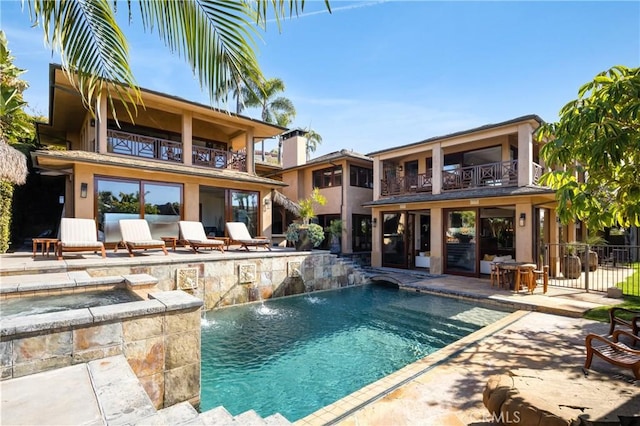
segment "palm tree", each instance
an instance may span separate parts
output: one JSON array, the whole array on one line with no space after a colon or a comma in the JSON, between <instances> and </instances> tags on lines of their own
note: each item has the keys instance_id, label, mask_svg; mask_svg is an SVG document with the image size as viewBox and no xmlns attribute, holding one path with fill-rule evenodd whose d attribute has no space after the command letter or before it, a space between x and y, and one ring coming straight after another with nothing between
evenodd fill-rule
<instances>
[{"instance_id":1,"label":"palm tree","mask_svg":"<svg viewBox=\"0 0 640 426\"><path fill-rule=\"evenodd\" d=\"M307 139L306 150L306 155L307 161L310 160L311 154L316 151L318 145L322 143L322 137L314 130L309 127L305 131L305 138Z\"/></svg>"},{"instance_id":2,"label":"palm tree","mask_svg":"<svg viewBox=\"0 0 640 426\"><path fill-rule=\"evenodd\" d=\"M187 60L202 87L207 87L212 103L219 91L230 92L229 84L238 86L237 81L260 80L262 75L256 59L254 38L258 28L264 28L268 17L274 16L279 27L281 19L303 11L305 0L273 1L164 0L141 0L137 2L113 2L106 0L58 1L43 0L26 0L33 25L40 25L44 31L47 44L54 50L59 51L63 68L82 95L83 102L93 111L103 92L106 91L110 106L115 116L114 96L118 97L131 116L128 103L140 102L140 93L129 65L129 53L127 40L116 21L116 8L126 3L130 17L133 5L138 5L142 23L145 31L156 32L170 50ZM131 91L109 85L109 81L116 81L128 87ZM329 2L325 0L326 7L330 11Z\"/></svg>"},{"instance_id":3,"label":"palm tree","mask_svg":"<svg viewBox=\"0 0 640 426\"><path fill-rule=\"evenodd\" d=\"M276 96L280 93L284 92L285 88L284 82L279 77L261 81L261 82L251 79L245 80L245 85L241 90L245 107L257 107L261 109L261 117L263 121L279 125L285 128L295 117L296 111L291 100L282 96Z\"/></svg>"}]
</instances>

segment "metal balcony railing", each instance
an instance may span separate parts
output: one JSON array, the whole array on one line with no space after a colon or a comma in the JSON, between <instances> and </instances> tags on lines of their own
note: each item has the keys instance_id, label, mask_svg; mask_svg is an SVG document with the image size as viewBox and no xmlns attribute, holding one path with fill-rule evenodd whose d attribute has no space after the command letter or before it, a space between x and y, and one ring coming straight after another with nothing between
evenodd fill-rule
<instances>
[{"instance_id":1,"label":"metal balcony railing","mask_svg":"<svg viewBox=\"0 0 640 426\"><path fill-rule=\"evenodd\" d=\"M107 137L108 142L107 147L108 152L125 155L177 163L183 163L183 143L115 130L107 130ZM246 172L246 155L240 152L228 151L193 145L192 150L192 165L221 169L232 169Z\"/></svg>"},{"instance_id":2,"label":"metal balcony railing","mask_svg":"<svg viewBox=\"0 0 640 426\"><path fill-rule=\"evenodd\" d=\"M490 163L479 165L454 168L442 171L442 191L460 190L484 187L507 186L518 186L518 159L500 162ZM432 169L426 173L389 178L381 180L381 196L398 195L432 191ZM532 162L533 174L533 183L538 184L543 172L542 166Z\"/></svg>"}]
</instances>

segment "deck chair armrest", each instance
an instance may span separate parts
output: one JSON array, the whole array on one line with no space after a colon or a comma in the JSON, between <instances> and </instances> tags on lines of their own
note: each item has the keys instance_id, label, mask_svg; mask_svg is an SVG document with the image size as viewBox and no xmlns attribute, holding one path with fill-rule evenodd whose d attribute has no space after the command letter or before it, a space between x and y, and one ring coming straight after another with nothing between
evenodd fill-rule
<instances>
[{"instance_id":1,"label":"deck chair armrest","mask_svg":"<svg viewBox=\"0 0 640 426\"><path fill-rule=\"evenodd\" d=\"M613 321L619 317L620 316L616 314L622 313L631 314L632 316L631 321L640 321L640 311L619 307L613 307L608 310L610 311L609 312L610 320Z\"/></svg>"},{"instance_id":2,"label":"deck chair armrest","mask_svg":"<svg viewBox=\"0 0 640 426\"><path fill-rule=\"evenodd\" d=\"M588 347L592 347L594 346L592 342L595 340L609 346L614 347L616 342L614 342L608 338L607 337L596 334L591 333L586 336L585 342L585 346Z\"/></svg>"},{"instance_id":3,"label":"deck chair armrest","mask_svg":"<svg viewBox=\"0 0 640 426\"><path fill-rule=\"evenodd\" d=\"M640 337L637 336L624 330L615 330L612 336L612 340L617 343L620 342L620 336L624 336L629 339L631 340L631 344L633 345L637 343L640 343ZM640 355L640 350L630 349L629 348L630 352Z\"/></svg>"}]
</instances>

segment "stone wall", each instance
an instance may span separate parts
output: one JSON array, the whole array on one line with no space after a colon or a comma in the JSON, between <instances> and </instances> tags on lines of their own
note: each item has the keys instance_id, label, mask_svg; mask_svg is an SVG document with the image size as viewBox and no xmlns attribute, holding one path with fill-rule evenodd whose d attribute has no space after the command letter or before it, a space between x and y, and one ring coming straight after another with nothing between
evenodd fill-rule
<instances>
[{"instance_id":1,"label":"stone wall","mask_svg":"<svg viewBox=\"0 0 640 426\"><path fill-rule=\"evenodd\" d=\"M250 252L225 252L223 257L207 257L206 253L201 254L202 261L184 261L180 262L175 259L165 262L128 264L105 267L88 267L87 272L93 276L109 275L148 274L158 279L157 288L167 291L177 289L180 271L189 270L188 276L197 276L197 286L186 291L203 301L207 310L233 305L265 300L271 298L337 288L365 283L366 278L349 263L345 263L335 255L322 251L300 253L294 252L278 253Z\"/></svg>"},{"instance_id":2,"label":"stone wall","mask_svg":"<svg viewBox=\"0 0 640 426\"><path fill-rule=\"evenodd\" d=\"M153 293L150 300L17 318L11 321L4 321L0 338L1 379L17 377L116 355L123 354L157 408L167 407L186 400L197 406L200 396L200 315L201 301L183 292L173 291Z\"/></svg>"}]
</instances>

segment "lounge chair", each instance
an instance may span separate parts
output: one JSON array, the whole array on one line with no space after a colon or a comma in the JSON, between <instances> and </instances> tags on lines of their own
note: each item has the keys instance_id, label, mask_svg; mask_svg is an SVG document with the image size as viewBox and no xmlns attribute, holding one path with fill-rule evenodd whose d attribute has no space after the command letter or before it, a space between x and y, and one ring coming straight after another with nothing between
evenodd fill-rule
<instances>
[{"instance_id":1,"label":"lounge chair","mask_svg":"<svg viewBox=\"0 0 640 426\"><path fill-rule=\"evenodd\" d=\"M96 254L99 249L104 259L106 255L104 244L97 239L97 231L96 224L94 219L75 218L62 218L60 226L60 237L56 247L58 261L63 259L63 252L81 252L92 251Z\"/></svg>"},{"instance_id":2,"label":"lounge chair","mask_svg":"<svg viewBox=\"0 0 640 426\"><path fill-rule=\"evenodd\" d=\"M130 257L134 256L133 250L144 250L157 248L162 249L165 255L168 255L164 241L153 239L147 221L143 219L121 219L119 223L122 239L121 243L127 248ZM117 243L114 252L117 252L118 247Z\"/></svg>"},{"instance_id":3,"label":"lounge chair","mask_svg":"<svg viewBox=\"0 0 640 426\"><path fill-rule=\"evenodd\" d=\"M623 330L616 330L611 337L607 337L594 334L588 334L585 341L586 350L587 350L585 365L585 369L589 369L594 354L611 364L621 367L631 369L636 380L640 380L640 350L636 350L619 341L620 337L624 336L629 339L634 344L640 341L640 338L630 333Z\"/></svg>"},{"instance_id":4,"label":"lounge chair","mask_svg":"<svg viewBox=\"0 0 640 426\"><path fill-rule=\"evenodd\" d=\"M618 307L614 307L609 309L610 322L610 326L609 335L613 334L616 324L627 327L631 329L631 333L636 336L640 336L639 332L640 330L640 311L634 310ZM620 313L624 313L631 318L626 319L619 316Z\"/></svg>"},{"instance_id":5,"label":"lounge chair","mask_svg":"<svg viewBox=\"0 0 640 426\"><path fill-rule=\"evenodd\" d=\"M248 251L250 246L259 247L263 247L271 251L270 244L271 246L271 240L264 238L252 238L244 222L227 222L226 227L227 233L231 240L239 244Z\"/></svg>"},{"instance_id":6,"label":"lounge chair","mask_svg":"<svg viewBox=\"0 0 640 426\"><path fill-rule=\"evenodd\" d=\"M188 242L194 252L198 253L198 248L215 248L224 253L224 243L222 240L210 239L207 237L203 226L201 222L189 221L179 221L179 227L182 239Z\"/></svg>"}]
</instances>

